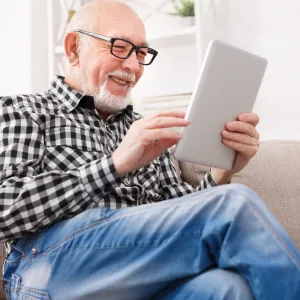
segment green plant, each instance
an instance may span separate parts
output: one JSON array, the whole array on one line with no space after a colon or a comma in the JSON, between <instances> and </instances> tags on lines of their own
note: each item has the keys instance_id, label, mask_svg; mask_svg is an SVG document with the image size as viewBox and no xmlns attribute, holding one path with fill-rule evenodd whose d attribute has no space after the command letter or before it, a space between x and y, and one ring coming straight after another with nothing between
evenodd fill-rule
<instances>
[{"instance_id":1,"label":"green plant","mask_svg":"<svg viewBox=\"0 0 300 300\"><path fill-rule=\"evenodd\" d=\"M184 17L190 16L194 16L194 0L179 0L181 1L176 0L172 0L173 3L176 10L176 13L171 13L174 15L176 15ZM180 1L180 5L178 4Z\"/></svg>"}]
</instances>

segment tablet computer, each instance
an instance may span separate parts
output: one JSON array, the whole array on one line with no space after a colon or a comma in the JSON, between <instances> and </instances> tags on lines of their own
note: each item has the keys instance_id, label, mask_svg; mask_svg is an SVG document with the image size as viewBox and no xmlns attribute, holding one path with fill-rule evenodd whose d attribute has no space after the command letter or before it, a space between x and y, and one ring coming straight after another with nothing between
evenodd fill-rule
<instances>
[{"instance_id":1,"label":"tablet computer","mask_svg":"<svg viewBox=\"0 0 300 300\"><path fill-rule=\"evenodd\" d=\"M221 133L225 125L229 121L236 120L240 113L251 112L253 108L267 65L266 59L231 45L219 40L214 40L209 43L197 82L187 109L185 118L190 120L190 125L180 130L183 137L176 146L174 152L175 159L182 161L200 164L213 167L229 170L233 167L236 155L236 151L223 144Z\"/></svg>"}]
</instances>

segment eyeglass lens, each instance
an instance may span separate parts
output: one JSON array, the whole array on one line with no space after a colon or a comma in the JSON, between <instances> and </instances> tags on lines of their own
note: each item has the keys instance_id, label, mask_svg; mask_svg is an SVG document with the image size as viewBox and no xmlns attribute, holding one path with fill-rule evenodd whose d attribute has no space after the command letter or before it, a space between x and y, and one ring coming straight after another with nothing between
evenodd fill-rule
<instances>
[{"instance_id":1,"label":"eyeglass lens","mask_svg":"<svg viewBox=\"0 0 300 300\"><path fill-rule=\"evenodd\" d=\"M112 54L120 58L126 58L133 47L132 44L124 40L120 40L119 39L115 40L112 46ZM153 54L148 52L148 48L147 47L143 47L141 48L140 48L137 54L137 58L140 63L145 64L149 64L153 57Z\"/></svg>"}]
</instances>

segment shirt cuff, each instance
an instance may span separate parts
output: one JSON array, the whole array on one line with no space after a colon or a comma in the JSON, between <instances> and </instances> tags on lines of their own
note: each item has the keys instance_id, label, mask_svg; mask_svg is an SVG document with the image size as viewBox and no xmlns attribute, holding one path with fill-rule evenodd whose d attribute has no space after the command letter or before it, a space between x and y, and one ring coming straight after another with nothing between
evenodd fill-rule
<instances>
[{"instance_id":1,"label":"shirt cuff","mask_svg":"<svg viewBox=\"0 0 300 300\"><path fill-rule=\"evenodd\" d=\"M80 176L83 184L87 192L94 201L99 202L102 197L106 194L113 188L119 186L121 182L121 178L119 177L117 173L113 162L112 155L108 155L94 161L80 169Z\"/></svg>"},{"instance_id":2,"label":"shirt cuff","mask_svg":"<svg viewBox=\"0 0 300 300\"><path fill-rule=\"evenodd\" d=\"M205 177L204 177L208 184L208 185L212 187L217 186L217 185L213 179L211 173L211 168L205 175Z\"/></svg>"}]
</instances>

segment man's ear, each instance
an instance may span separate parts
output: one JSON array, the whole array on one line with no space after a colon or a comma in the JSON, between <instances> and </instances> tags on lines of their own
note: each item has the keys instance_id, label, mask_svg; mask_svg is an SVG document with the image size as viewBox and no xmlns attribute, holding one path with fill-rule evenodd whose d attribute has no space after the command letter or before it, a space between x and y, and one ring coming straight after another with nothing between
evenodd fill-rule
<instances>
[{"instance_id":1,"label":"man's ear","mask_svg":"<svg viewBox=\"0 0 300 300\"><path fill-rule=\"evenodd\" d=\"M70 65L75 66L78 64L79 60L78 54L78 50L79 40L77 34L74 32L69 32L65 37L64 41L64 45L65 55Z\"/></svg>"}]
</instances>

